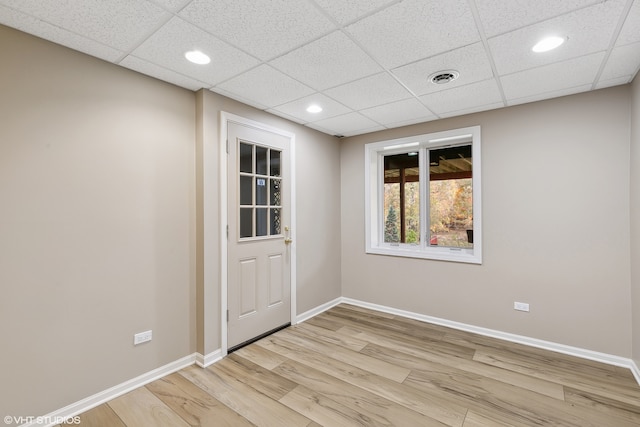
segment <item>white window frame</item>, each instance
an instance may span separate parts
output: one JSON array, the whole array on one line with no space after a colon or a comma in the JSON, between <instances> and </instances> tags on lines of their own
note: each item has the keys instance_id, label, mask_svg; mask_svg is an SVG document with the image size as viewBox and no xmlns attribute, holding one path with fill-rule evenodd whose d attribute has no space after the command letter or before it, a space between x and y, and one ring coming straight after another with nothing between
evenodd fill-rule
<instances>
[{"instance_id":1,"label":"white window frame","mask_svg":"<svg viewBox=\"0 0 640 427\"><path fill-rule=\"evenodd\" d=\"M481 130L479 125L470 127L365 144L365 219L366 253L478 264L482 264L481 153ZM427 153L429 149L436 149L465 144L471 142L473 169L473 248L458 248L433 246L429 245L428 220L428 183L429 182ZM383 155L400 154L419 151L420 177L420 244L390 244L384 242L384 170Z\"/></svg>"}]
</instances>

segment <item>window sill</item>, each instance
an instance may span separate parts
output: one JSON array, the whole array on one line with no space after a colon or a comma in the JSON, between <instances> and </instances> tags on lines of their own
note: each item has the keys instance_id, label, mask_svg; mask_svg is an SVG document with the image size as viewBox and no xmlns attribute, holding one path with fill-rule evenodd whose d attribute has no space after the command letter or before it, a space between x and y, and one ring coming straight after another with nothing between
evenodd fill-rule
<instances>
[{"instance_id":1,"label":"window sill","mask_svg":"<svg viewBox=\"0 0 640 427\"><path fill-rule=\"evenodd\" d=\"M402 257L433 260L454 262L474 264L482 264L482 258L477 254L477 250L473 251L466 249L444 248L430 248L425 250L418 247L412 248L408 246L404 247L373 247L367 248L366 253L369 254Z\"/></svg>"}]
</instances>

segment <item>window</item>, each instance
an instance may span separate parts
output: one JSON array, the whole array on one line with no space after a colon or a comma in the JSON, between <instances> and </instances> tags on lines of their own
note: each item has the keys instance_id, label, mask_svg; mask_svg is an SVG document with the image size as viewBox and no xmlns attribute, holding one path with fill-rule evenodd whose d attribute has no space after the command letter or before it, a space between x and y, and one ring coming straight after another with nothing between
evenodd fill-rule
<instances>
[{"instance_id":1,"label":"window","mask_svg":"<svg viewBox=\"0 0 640 427\"><path fill-rule=\"evenodd\" d=\"M475 263L481 263L481 213L480 126L373 143L365 144L366 220L366 249L367 253Z\"/></svg>"},{"instance_id":2,"label":"window","mask_svg":"<svg viewBox=\"0 0 640 427\"><path fill-rule=\"evenodd\" d=\"M282 178L280 172L281 151L244 142L240 142L238 159L239 163L239 235L240 239L259 237L281 236L281 196Z\"/></svg>"}]
</instances>

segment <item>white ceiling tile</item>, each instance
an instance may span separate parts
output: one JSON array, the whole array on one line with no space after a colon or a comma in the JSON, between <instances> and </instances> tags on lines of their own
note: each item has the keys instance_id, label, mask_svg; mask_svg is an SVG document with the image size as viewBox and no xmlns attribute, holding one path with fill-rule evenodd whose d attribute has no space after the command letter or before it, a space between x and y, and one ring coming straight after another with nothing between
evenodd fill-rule
<instances>
[{"instance_id":1,"label":"white ceiling tile","mask_svg":"<svg viewBox=\"0 0 640 427\"><path fill-rule=\"evenodd\" d=\"M544 93L552 92L581 85L592 84L598 72L605 53L601 52L594 54L521 72L501 77L502 86L506 97L509 103L514 99L529 97Z\"/></svg>"},{"instance_id":2,"label":"white ceiling tile","mask_svg":"<svg viewBox=\"0 0 640 427\"><path fill-rule=\"evenodd\" d=\"M283 112L273 109L266 109L267 112L286 119L293 122L301 124L305 124L309 122L301 118L297 117L291 116Z\"/></svg>"},{"instance_id":3,"label":"white ceiling tile","mask_svg":"<svg viewBox=\"0 0 640 427\"><path fill-rule=\"evenodd\" d=\"M135 46L160 25L166 21L171 15L160 7L145 0L87 0L81 1L67 0L53 1L31 0L2 0L3 4L31 15L49 23L74 33L91 39L118 50L127 51Z\"/></svg>"},{"instance_id":4,"label":"white ceiling tile","mask_svg":"<svg viewBox=\"0 0 640 427\"><path fill-rule=\"evenodd\" d=\"M426 105L434 112L439 115L455 111L468 110L478 107L502 102L502 98L497 84L494 79L473 83L468 85L433 93L420 97L421 101Z\"/></svg>"},{"instance_id":5,"label":"white ceiling tile","mask_svg":"<svg viewBox=\"0 0 640 427\"><path fill-rule=\"evenodd\" d=\"M394 68L407 63L461 47L481 40L470 8L466 0L449 0L445 2L433 0L405 0L357 22L345 28L370 54L388 68Z\"/></svg>"},{"instance_id":6,"label":"white ceiling tile","mask_svg":"<svg viewBox=\"0 0 640 427\"><path fill-rule=\"evenodd\" d=\"M276 107L271 109L296 118L304 123L312 122L316 122L323 119L339 115L345 114L352 111L343 105L322 94L317 93ZM316 104L323 108L323 111L319 113L310 113L305 110L310 104Z\"/></svg>"},{"instance_id":7,"label":"white ceiling tile","mask_svg":"<svg viewBox=\"0 0 640 427\"><path fill-rule=\"evenodd\" d=\"M599 81L610 80L624 76L634 75L640 66L640 42L636 43L614 48L606 64Z\"/></svg>"},{"instance_id":8,"label":"white ceiling tile","mask_svg":"<svg viewBox=\"0 0 640 427\"><path fill-rule=\"evenodd\" d=\"M430 121L436 120L440 117L434 115L424 118L420 118L391 123L385 125L385 128L390 129L405 126L407 126L420 123L424 123Z\"/></svg>"},{"instance_id":9,"label":"white ceiling tile","mask_svg":"<svg viewBox=\"0 0 640 427\"><path fill-rule=\"evenodd\" d=\"M640 42L640 1L635 0L624 23L623 27L618 37L616 45L619 46L636 42Z\"/></svg>"},{"instance_id":10,"label":"white ceiling tile","mask_svg":"<svg viewBox=\"0 0 640 427\"><path fill-rule=\"evenodd\" d=\"M351 0L347 1L343 0L314 0L321 7L338 22L343 25L358 19L361 17L387 5L398 2L398 0Z\"/></svg>"},{"instance_id":11,"label":"white ceiling tile","mask_svg":"<svg viewBox=\"0 0 640 427\"><path fill-rule=\"evenodd\" d=\"M339 85L383 71L382 69L342 32L336 31L322 38L304 46L270 62L274 67L317 90L320 90Z\"/></svg>"},{"instance_id":12,"label":"white ceiling tile","mask_svg":"<svg viewBox=\"0 0 640 427\"><path fill-rule=\"evenodd\" d=\"M459 116L469 114L496 109L502 108L506 105L502 102L487 104L465 109L453 111L441 114L440 117L445 118Z\"/></svg>"},{"instance_id":13,"label":"white ceiling tile","mask_svg":"<svg viewBox=\"0 0 640 427\"><path fill-rule=\"evenodd\" d=\"M176 17L171 20L131 53L135 56L163 67L191 77L196 80L205 82L212 86L258 65L259 61L196 27ZM184 53L197 48L211 57L211 63L204 65L197 65L185 60Z\"/></svg>"},{"instance_id":14,"label":"white ceiling tile","mask_svg":"<svg viewBox=\"0 0 640 427\"><path fill-rule=\"evenodd\" d=\"M387 129L383 126L375 126L375 127L359 129L360 130L350 131L344 132L338 135L342 135L343 137L347 137L365 134L380 131Z\"/></svg>"},{"instance_id":15,"label":"white ceiling tile","mask_svg":"<svg viewBox=\"0 0 640 427\"><path fill-rule=\"evenodd\" d=\"M215 87L214 90L220 89L237 95L246 99L250 99L267 107L273 107L305 96L315 92L314 90L267 65L263 64L258 67L231 79Z\"/></svg>"},{"instance_id":16,"label":"white ceiling tile","mask_svg":"<svg viewBox=\"0 0 640 427\"><path fill-rule=\"evenodd\" d=\"M206 83L195 80L186 76L140 59L130 55L118 64L122 66L130 69L162 80L193 91L196 91L204 87L205 88L211 86Z\"/></svg>"},{"instance_id":17,"label":"white ceiling tile","mask_svg":"<svg viewBox=\"0 0 640 427\"><path fill-rule=\"evenodd\" d=\"M187 5L191 0L150 0L157 4L172 12L177 12Z\"/></svg>"},{"instance_id":18,"label":"white ceiling tile","mask_svg":"<svg viewBox=\"0 0 640 427\"><path fill-rule=\"evenodd\" d=\"M495 0L475 0L483 27L487 37L491 37L542 21L591 5L601 2L603 0L537 0L533 1Z\"/></svg>"},{"instance_id":19,"label":"white ceiling tile","mask_svg":"<svg viewBox=\"0 0 640 427\"><path fill-rule=\"evenodd\" d=\"M385 126L389 124L411 120L416 120L427 121L435 115L415 98L404 100L395 102L388 104L362 110L361 113L365 116Z\"/></svg>"},{"instance_id":20,"label":"white ceiling tile","mask_svg":"<svg viewBox=\"0 0 640 427\"><path fill-rule=\"evenodd\" d=\"M503 75L534 67L562 61L595 52L607 49L621 14L625 0L611 0L546 21L489 39L489 43L498 73ZM558 48L552 51L543 53L535 53L531 49L536 42L549 35L568 36L568 40ZM585 28L592 29L585 32Z\"/></svg>"},{"instance_id":21,"label":"white ceiling tile","mask_svg":"<svg viewBox=\"0 0 640 427\"><path fill-rule=\"evenodd\" d=\"M316 125L312 123L306 123L308 124L304 125L310 128L326 134L336 135L338 134L334 132L330 129L324 128L320 126Z\"/></svg>"},{"instance_id":22,"label":"white ceiling tile","mask_svg":"<svg viewBox=\"0 0 640 427\"><path fill-rule=\"evenodd\" d=\"M630 83L633 79L633 76L629 75L630 76L625 76L609 80L599 80L599 81L596 86L595 89L602 89L615 86L622 85Z\"/></svg>"},{"instance_id":23,"label":"white ceiling tile","mask_svg":"<svg viewBox=\"0 0 640 427\"><path fill-rule=\"evenodd\" d=\"M251 0L195 0L180 12L180 16L213 34L263 60L268 60L310 41L335 29L335 25L315 7L307 1L271 0L267 2Z\"/></svg>"},{"instance_id":24,"label":"white ceiling tile","mask_svg":"<svg viewBox=\"0 0 640 427\"><path fill-rule=\"evenodd\" d=\"M113 62L122 56L122 52L82 36L73 33L18 11L0 5L0 24L7 25L22 31L67 47L108 61Z\"/></svg>"},{"instance_id":25,"label":"white ceiling tile","mask_svg":"<svg viewBox=\"0 0 640 427\"><path fill-rule=\"evenodd\" d=\"M428 78L432 74L439 71L451 69L458 71L460 75L458 79L445 85L447 89L460 86L479 81L486 80L494 75L488 58L482 43L476 43L471 45L442 54L410 64L391 70L395 75L417 95L422 95L445 89L442 85L431 83Z\"/></svg>"},{"instance_id":26,"label":"white ceiling tile","mask_svg":"<svg viewBox=\"0 0 640 427\"><path fill-rule=\"evenodd\" d=\"M376 106L411 97L411 93L407 90L391 76L387 72L382 73L339 86L325 91L326 94L334 99L355 110ZM375 91L370 89L375 87Z\"/></svg>"},{"instance_id":27,"label":"white ceiling tile","mask_svg":"<svg viewBox=\"0 0 640 427\"><path fill-rule=\"evenodd\" d=\"M267 106L258 102L251 98L246 98L241 96L236 93L224 90L218 87L214 87L209 90L229 98L261 110L267 110L268 108Z\"/></svg>"},{"instance_id":28,"label":"white ceiling tile","mask_svg":"<svg viewBox=\"0 0 640 427\"><path fill-rule=\"evenodd\" d=\"M509 100L508 104L510 106L528 103L549 99L565 96L588 91L591 89L591 84L587 84L585 85L580 85L572 87L547 92L543 93L539 93L534 95L516 99Z\"/></svg>"},{"instance_id":29,"label":"white ceiling tile","mask_svg":"<svg viewBox=\"0 0 640 427\"><path fill-rule=\"evenodd\" d=\"M389 128L501 107L506 96L510 105L628 83L640 68L640 0L260 0L0 0L0 23L191 90L204 87L244 103L330 134L354 135L384 127ZM570 37L557 51L535 56L530 50L538 38L553 31ZM426 80L431 73L453 68L461 73L459 79L447 85L433 85ZM210 65L198 66L185 60L185 51L200 48L213 59ZM325 108L318 116L304 110L313 99ZM488 38L490 52L485 52L475 20ZM619 38L613 41L614 32L620 28Z\"/></svg>"},{"instance_id":30,"label":"white ceiling tile","mask_svg":"<svg viewBox=\"0 0 640 427\"><path fill-rule=\"evenodd\" d=\"M354 112L313 122L313 124L322 128L331 129L332 133L346 135L355 132L359 132L365 129L383 129L383 127L379 124L355 112Z\"/></svg>"}]
</instances>

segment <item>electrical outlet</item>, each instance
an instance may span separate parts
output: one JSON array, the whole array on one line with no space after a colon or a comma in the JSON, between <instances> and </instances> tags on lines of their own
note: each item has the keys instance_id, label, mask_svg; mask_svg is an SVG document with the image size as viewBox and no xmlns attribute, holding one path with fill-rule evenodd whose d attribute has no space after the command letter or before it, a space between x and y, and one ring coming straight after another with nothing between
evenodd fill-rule
<instances>
[{"instance_id":1,"label":"electrical outlet","mask_svg":"<svg viewBox=\"0 0 640 427\"><path fill-rule=\"evenodd\" d=\"M529 312L529 304L527 303L518 302L514 302L514 309L516 310L525 312Z\"/></svg>"},{"instance_id":2,"label":"electrical outlet","mask_svg":"<svg viewBox=\"0 0 640 427\"><path fill-rule=\"evenodd\" d=\"M134 345L137 345L142 343L147 342L152 340L152 330L151 330L143 332L139 333L138 333L134 335Z\"/></svg>"}]
</instances>

